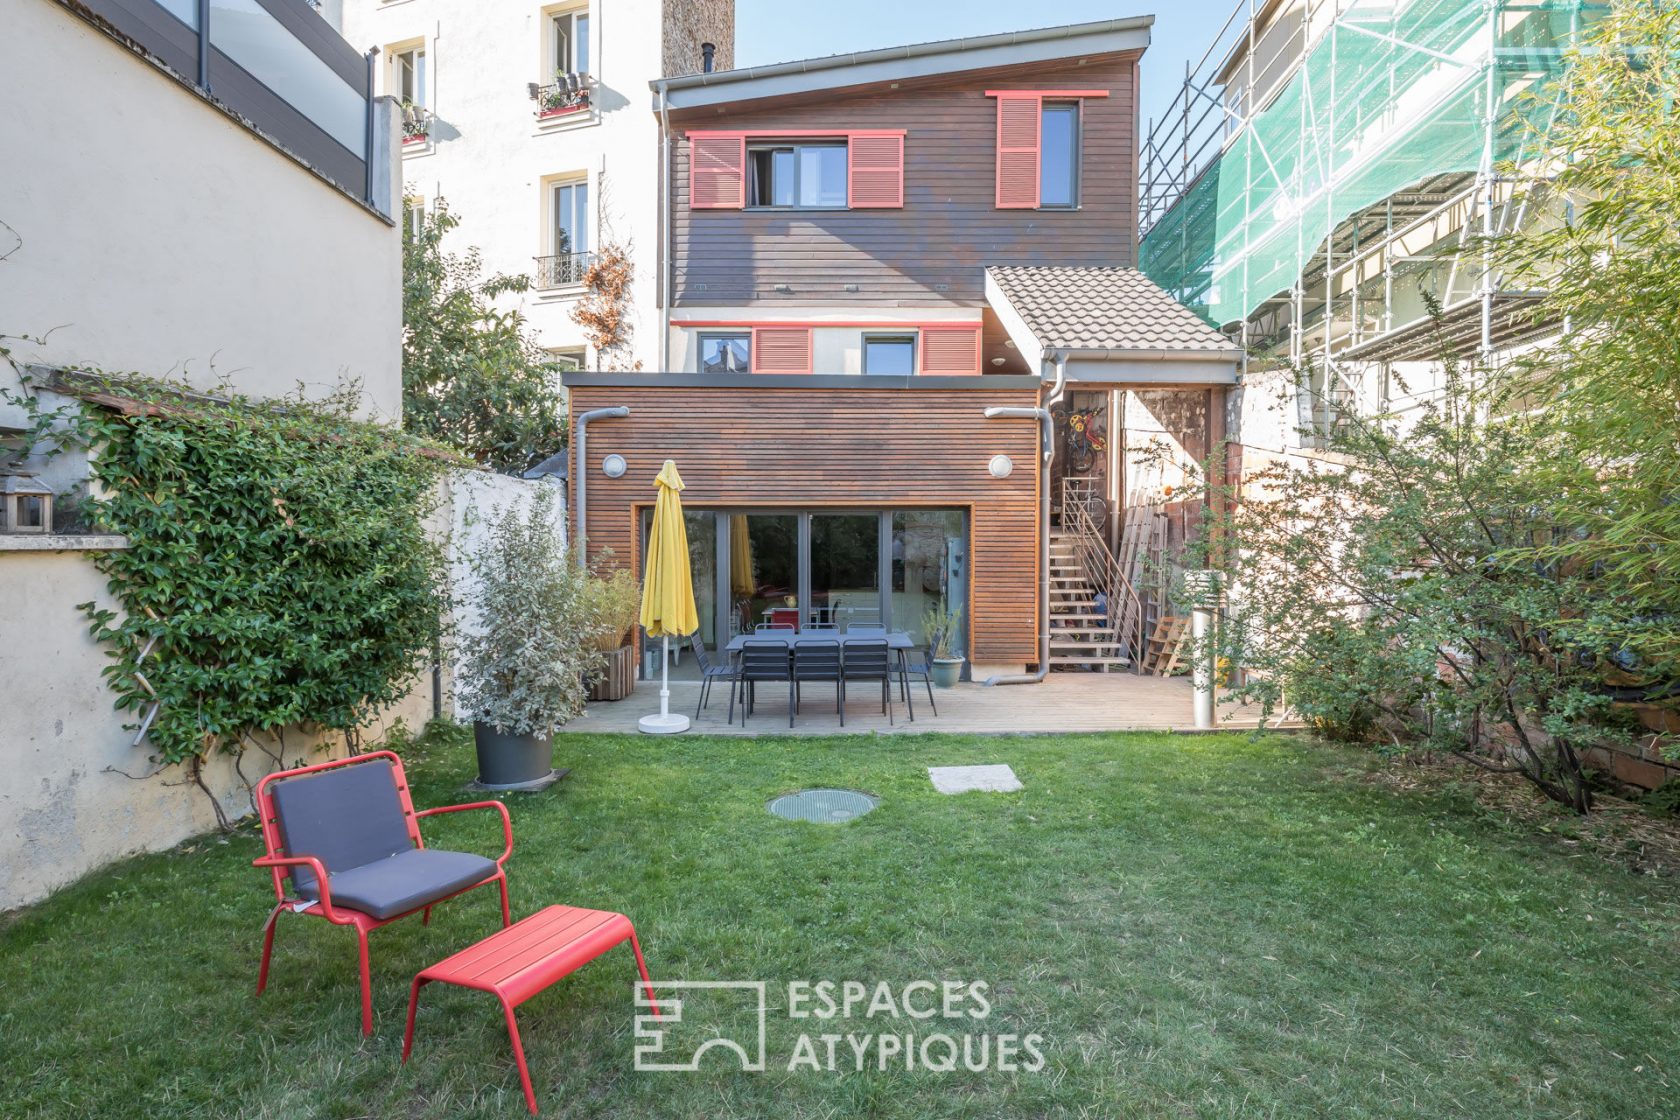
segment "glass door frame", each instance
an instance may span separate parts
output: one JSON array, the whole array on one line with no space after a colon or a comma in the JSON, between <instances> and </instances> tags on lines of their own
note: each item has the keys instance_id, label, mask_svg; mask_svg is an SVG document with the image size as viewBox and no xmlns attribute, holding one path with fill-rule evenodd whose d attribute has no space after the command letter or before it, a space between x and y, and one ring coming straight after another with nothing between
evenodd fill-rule
<instances>
[{"instance_id":1,"label":"glass door frame","mask_svg":"<svg viewBox=\"0 0 1680 1120\"><path fill-rule=\"evenodd\" d=\"M892 558L893 516L898 513L929 511L960 513L963 519L964 555L968 558L972 551L973 507L962 505L921 504L886 506L828 506L706 505L684 510L688 515L709 515L716 519L713 599L720 631L726 631L725 619L733 619L731 530L732 518L756 516L796 517L797 521L795 569L797 594L802 625L811 620L812 583L811 578L811 517L816 516L875 516L878 525L876 566L877 604L883 625L891 629L910 629L909 621L892 619ZM973 565L965 559L963 577L966 584L964 602L973 604ZM645 563L646 549L645 517L641 552Z\"/></svg>"}]
</instances>

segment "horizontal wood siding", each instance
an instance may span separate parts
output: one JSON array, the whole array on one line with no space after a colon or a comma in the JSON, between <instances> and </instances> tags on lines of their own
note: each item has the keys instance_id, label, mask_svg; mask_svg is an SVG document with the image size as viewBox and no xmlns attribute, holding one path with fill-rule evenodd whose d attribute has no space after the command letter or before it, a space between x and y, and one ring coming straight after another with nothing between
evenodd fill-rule
<instances>
[{"instance_id":1,"label":"horizontal wood siding","mask_svg":"<svg viewBox=\"0 0 1680 1120\"><path fill-rule=\"evenodd\" d=\"M626 405L631 415L590 425L587 538L592 556L609 547L620 563L638 564L637 509L653 502L653 480L666 457L675 460L685 483L684 502L689 507L813 508L827 506L965 509L970 514L970 658L982 662L1031 662L1037 657L1037 427L1032 421L987 419L982 410L994 406L1033 406L1037 395L1031 389L826 390L650 387L572 387L572 412ZM600 473L599 460L609 452L625 456L629 470L616 481ZM1017 466L1008 479L992 479L987 468L992 455L1008 454Z\"/></svg>"},{"instance_id":2,"label":"horizontal wood siding","mask_svg":"<svg viewBox=\"0 0 1680 1120\"><path fill-rule=\"evenodd\" d=\"M983 299L983 267L992 264L1133 265L1136 203L1135 56L1112 56L1083 66L1029 67L878 90L815 104L751 108L674 121L672 226L675 305L870 303L881 305L979 304ZM687 129L769 131L797 135L801 129L904 129L903 208L838 211L690 210ZM996 197L997 100L985 92L1000 89L1107 89L1109 96L1083 102L1081 208L1073 211L999 210Z\"/></svg>"}]
</instances>

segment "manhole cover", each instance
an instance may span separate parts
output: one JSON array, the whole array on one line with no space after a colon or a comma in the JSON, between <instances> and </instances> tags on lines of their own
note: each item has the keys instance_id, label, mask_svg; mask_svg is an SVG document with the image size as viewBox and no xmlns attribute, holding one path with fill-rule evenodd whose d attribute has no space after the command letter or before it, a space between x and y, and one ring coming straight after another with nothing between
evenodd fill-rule
<instances>
[{"instance_id":1,"label":"manhole cover","mask_svg":"<svg viewBox=\"0 0 1680 1120\"><path fill-rule=\"evenodd\" d=\"M785 819L823 823L844 823L869 812L878 806L880 799L857 791L825 788L805 790L777 797L768 806L771 813Z\"/></svg>"}]
</instances>

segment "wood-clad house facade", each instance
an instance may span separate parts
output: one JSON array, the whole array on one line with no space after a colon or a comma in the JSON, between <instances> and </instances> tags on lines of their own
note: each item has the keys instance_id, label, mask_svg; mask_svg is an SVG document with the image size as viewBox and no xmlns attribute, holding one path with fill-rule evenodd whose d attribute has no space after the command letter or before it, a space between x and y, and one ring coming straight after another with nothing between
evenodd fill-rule
<instances>
[{"instance_id":1,"label":"wood-clad house facade","mask_svg":"<svg viewBox=\"0 0 1680 1120\"><path fill-rule=\"evenodd\" d=\"M664 141L662 163L660 372L567 373L572 415L623 407L629 415L594 422L587 459L571 478L573 509L586 485L586 523L577 526L591 550L639 567L654 475L669 457L685 479L705 637L709 646L775 615L801 622L875 620L919 634L922 609L937 599L963 608L960 649L972 666L1018 670L1038 662L1046 624L1040 556L1046 476L1038 420L1018 414L1045 404L1049 351L988 299L987 269L999 266L1123 267L1135 264L1138 62L1149 36L1146 17L654 82ZM604 470L607 455L623 459L622 475Z\"/></svg>"}]
</instances>

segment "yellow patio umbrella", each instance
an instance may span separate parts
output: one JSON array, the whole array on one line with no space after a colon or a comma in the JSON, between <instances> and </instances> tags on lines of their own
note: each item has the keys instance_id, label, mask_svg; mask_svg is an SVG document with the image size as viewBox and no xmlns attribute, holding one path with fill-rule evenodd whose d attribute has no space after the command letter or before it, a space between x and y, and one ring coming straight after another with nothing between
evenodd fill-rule
<instances>
[{"instance_id":1,"label":"yellow patio umbrella","mask_svg":"<svg viewBox=\"0 0 1680 1120\"><path fill-rule=\"evenodd\" d=\"M645 566L640 623L650 637L661 637L661 713L644 717L639 722L640 731L665 735L686 730L690 722L686 716L669 711L668 669L670 636L682 637L694 632L700 624L694 599L688 545L680 495L684 485L673 461L667 459L655 481L657 493Z\"/></svg>"},{"instance_id":2,"label":"yellow patio umbrella","mask_svg":"<svg viewBox=\"0 0 1680 1120\"><path fill-rule=\"evenodd\" d=\"M753 569L753 559L747 519L746 515L736 514L730 517L731 571L731 589L736 594L749 597L756 589L756 581Z\"/></svg>"}]
</instances>

